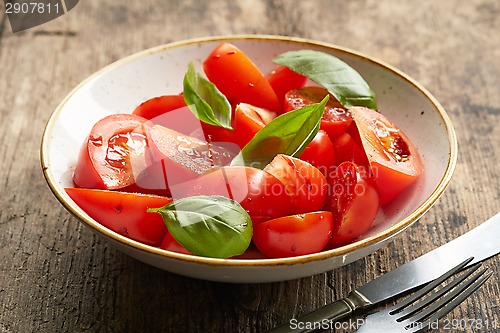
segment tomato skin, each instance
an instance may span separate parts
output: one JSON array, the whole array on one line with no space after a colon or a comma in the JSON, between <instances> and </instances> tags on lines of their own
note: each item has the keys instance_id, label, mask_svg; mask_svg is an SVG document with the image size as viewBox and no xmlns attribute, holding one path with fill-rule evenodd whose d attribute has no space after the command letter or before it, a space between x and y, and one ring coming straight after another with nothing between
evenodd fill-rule
<instances>
[{"instance_id":1,"label":"tomato skin","mask_svg":"<svg viewBox=\"0 0 500 333\"><path fill-rule=\"evenodd\" d=\"M370 165L371 170L375 180L380 198L380 204L385 205L390 202L417 179L423 171L423 163L419 154L416 148L406 135L396 126L380 113L370 109L362 107L353 107L351 110L359 135L361 143Z\"/></svg>"},{"instance_id":2,"label":"tomato skin","mask_svg":"<svg viewBox=\"0 0 500 333\"><path fill-rule=\"evenodd\" d=\"M219 195L228 197L240 203L243 208L248 212L254 225L265 221L271 219L291 214L290 207L291 203L291 199L286 192L285 186L276 178L272 175L262 170L250 167L231 166L217 169L202 176L189 183L179 185L172 188L172 192L175 198L199 195Z\"/></svg>"},{"instance_id":3,"label":"tomato skin","mask_svg":"<svg viewBox=\"0 0 500 333\"><path fill-rule=\"evenodd\" d=\"M337 166L335 150L333 144L324 130L319 130L314 139L308 144L303 152L299 157L300 159L305 161L311 164L321 171L326 178L332 172L333 172L336 166Z\"/></svg>"},{"instance_id":4,"label":"tomato skin","mask_svg":"<svg viewBox=\"0 0 500 333\"><path fill-rule=\"evenodd\" d=\"M81 188L65 188L66 193L73 199L73 201L92 218L104 226L122 235L142 243L153 246L160 246L161 243L167 231L164 221L159 214L146 212L147 208L159 208L173 201L166 197L124 192Z\"/></svg>"},{"instance_id":5,"label":"tomato skin","mask_svg":"<svg viewBox=\"0 0 500 333\"><path fill-rule=\"evenodd\" d=\"M177 109L182 108L186 106L183 95L179 94L180 95L165 95L152 98L145 101L138 106L134 109L133 114L140 116L149 120L156 118L167 112Z\"/></svg>"},{"instance_id":6,"label":"tomato skin","mask_svg":"<svg viewBox=\"0 0 500 333\"><path fill-rule=\"evenodd\" d=\"M332 214L327 211L320 211L303 214L287 216L267 221L254 226L253 236L252 240L259 250L268 258L277 258L298 256L316 253L324 249L331 238L334 226Z\"/></svg>"},{"instance_id":7,"label":"tomato skin","mask_svg":"<svg viewBox=\"0 0 500 333\"><path fill-rule=\"evenodd\" d=\"M81 148L73 178L74 184L78 187L102 189L117 189L124 188L135 183L135 175L147 167L147 160L146 151L148 146L146 136L147 128L146 119L137 115L125 114L113 114L98 121L93 127L89 135ZM132 166L131 160L135 160Z\"/></svg>"},{"instance_id":8,"label":"tomato skin","mask_svg":"<svg viewBox=\"0 0 500 333\"><path fill-rule=\"evenodd\" d=\"M345 108L330 94L330 98L325 108L320 124L320 128L326 132L332 141L346 131L349 126L352 122L352 118L349 111ZM321 102L324 97L330 93L323 87L310 86L299 89L292 90L286 93L285 98L284 110L289 111L301 108L308 105Z\"/></svg>"},{"instance_id":9,"label":"tomato skin","mask_svg":"<svg viewBox=\"0 0 500 333\"><path fill-rule=\"evenodd\" d=\"M203 62L203 68L206 75L211 82L215 84L220 91L228 98L229 102L233 105L243 102L273 111L279 111L281 106L275 93L268 81L257 67L248 57L245 53L232 44L228 43L220 43Z\"/></svg>"},{"instance_id":10,"label":"tomato skin","mask_svg":"<svg viewBox=\"0 0 500 333\"><path fill-rule=\"evenodd\" d=\"M355 140L351 134L349 128L346 133L344 133L337 138L332 142L334 148L336 160L336 165L339 165L343 162L348 161L353 162L359 166L364 167L367 171L369 168L369 163L360 141L360 139Z\"/></svg>"},{"instance_id":11,"label":"tomato skin","mask_svg":"<svg viewBox=\"0 0 500 333\"><path fill-rule=\"evenodd\" d=\"M160 247L162 249L174 252L186 254L192 254L179 243L177 241L170 232L167 232L162 241Z\"/></svg>"},{"instance_id":12,"label":"tomato skin","mask_svg":"<svg viewBox=\"0 0 500 333\"><path fill-rule=\"evenodd\" d=\"M152 98L138 105L132 113L149 120L153 124L158 124L184 134L190 135L197 130L201 128L200 122L186 105L183 95L165 95Z\"/></svg>"},{"instance_id":13,"label":"tomato skin","mask_svg":"<svg viewBox=\"0 0 500 333\"><path fill-rule=\"evenodd\" d=\"M209 142L224 142L235 143L240 149L237 149L236 153L247 144L255 135L259 131L276 117L277 113L245 103L239 103L235 108L232 124L233 130L203 123L202 126L205 138Z\"/></svg>"},{"instance_id":14,"label":"tomato skin","mask_svg":"<svg viewBox=\"0 0 500 333\"><path fill-rule=\"evenodd\" d=\"M317 168L302 160L282 154L278 154L263 170L273 175L283 183L288 194L291 198L291 207L292 213L297 214L306 213L320 210L323 206L327 191L327 181L324 175Z\"/></svg>"},{"instance_id":15,"label":"tomato skin","mask_svg":"<svg viewBox=\"0 0 500 333\"><path fill-rule=\"evenodd\" d=\"M255 135L255 134L263 128L275 118L278 115L274 112L245 103L240 103L236 108L234 122L234 131L237 137L237 143L242 149Z\"/></svg>"},{"instance_id":16,"label":"tomato skin","mask_svg":"<svg viewBox=\"0 0 500 333\"><path fill-rule=\"evenodd\" d=\"M355 164L351 162L344 162L337 167L336 173L329 181L329 195L326 201L324 208L332 213L335 227L330 243L335 247L341 246L349 243L353 241L368 230L375 219L379 206L379 201L376 186L366 173Z\"/></svg>"},{"instance_id":17,"label":"tomato skin","mask_svg":"<svg viewBox=\"0 0 500 333\"><path fill-rule=\"evenodd\" d=\"M274 91L278 99L278 101L282 102L285 100L285 96L288 91L304 87L308 79L304 76L297 73L284 66L277 65L271 72L267 74L267 79Z\"/></svg>"}]
</instances>

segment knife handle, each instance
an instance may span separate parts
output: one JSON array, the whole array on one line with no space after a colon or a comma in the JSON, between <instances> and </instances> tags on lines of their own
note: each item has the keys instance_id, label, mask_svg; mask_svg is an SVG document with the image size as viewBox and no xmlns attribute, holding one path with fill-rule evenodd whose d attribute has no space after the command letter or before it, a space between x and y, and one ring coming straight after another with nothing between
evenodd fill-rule
<instances>
[{"instance_id":1,"label":"knife handle","mask_svg":"<svg viewBox=\"0 0 500 333\"><path fill-rule=\"evenodd\" d=\"M356 310L367 307L372 303L357 291L353 291L346 297L326 305L303 316L296 319L292 319L288 323L266 332L269 333L301 333L312 332L321 328L327 325L330 327L329 323L338 321L346 317Z\"/></svg>"}]
</instances>

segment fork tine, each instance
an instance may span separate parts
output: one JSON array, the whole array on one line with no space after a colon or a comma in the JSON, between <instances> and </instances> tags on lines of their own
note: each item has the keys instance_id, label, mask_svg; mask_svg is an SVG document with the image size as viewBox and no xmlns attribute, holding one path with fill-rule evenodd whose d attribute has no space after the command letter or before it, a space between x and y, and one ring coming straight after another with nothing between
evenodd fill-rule
<instances>
[{"instance_id":1,"label":"fork tine","mask_svg":"<svg viewBox=\"0 0 500 333\"><path fill-rule=\"evenodd\" d=\"M399 316L398 321L402 321L418 312L439 298L458 285L474 273L482 264L478 263L469 268L466 272L456 279L449 283L444 287L437 290L427 288L429 293L427 297L419 299L419 302L408 307L404 310L396 314ZM440 279L435 284L434 288L445 281ZM421 293L420 291L419 296L423 296L428 293Z\"/></svg>"},{"instance_id":2,"label":"fork tine","mask_svg":"<svg viewBox=\"0 0 500 333\"><path fill-rule=\"evenodd\" d=\"M396 308L390 312L391 315L399 312L406 307L422 297L423 296L428 293L446 280L455 274L462 269L474 259L471 257L466 260L453 268L438 278L410 296L397 305L396 303Z\"/></svg>"},{"instance_id":3,"label":"fork tine","mask_svg":"<svg viewBox=\"0 0 500 333\"><path fill-rule=\"evenodd\" d=\"M487 272L489 268L484 268L473 277L436 302L430 307L416 316L401 322L401 324L408 324L404 327L412 326L411 324L419 323L412 328L406 330L411 333L419 332L429 327L431 323L443 317L451 311L473 293L489 279L493 273L492 271ZM475 270L471 268L467 275L468 277Z\"/></svg>"},{"instance_id":4,"label":"fork tine","mask_svg":"<svg viewBox=\"0 0 500 333\"><path fill-rule=\"evenodd\" d=\"M478 276L473 279L474 282L468 283L466 289L460 290L447 300L442 302L436 309L435 313L422 323L424 326L428 326L432 322L438 320L450 312L480 287L490 278L493 273L494 272L490 271L486 275L482 276L489 268L485 268L477 274Z\"/></svg>"}]
</instances>

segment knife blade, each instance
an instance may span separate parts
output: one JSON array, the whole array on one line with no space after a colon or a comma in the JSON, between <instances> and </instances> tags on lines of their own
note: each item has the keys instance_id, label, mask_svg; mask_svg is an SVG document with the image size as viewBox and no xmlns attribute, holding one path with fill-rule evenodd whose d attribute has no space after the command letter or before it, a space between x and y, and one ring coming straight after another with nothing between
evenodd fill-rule
<instances>
[{"instance_id":1,"label":"knife blade","mask_svg":"<svg viewBox=\"0 0 500 333\"><path fill-rule=\"evenodd\" d=\"M350 292L345 298L335 301L297 319L292 319L289 323L269 331L268 333L285 333L311 332L329 322L334 322L344 318L356 310L367 308L406 292L433 280L468 258L474 258L469 265L482 261L495 255L500 252L500 243L498 239L500 232L500 213L497 214L470 231L447 243L395 269Z\"/></svg>"}]
</instances>

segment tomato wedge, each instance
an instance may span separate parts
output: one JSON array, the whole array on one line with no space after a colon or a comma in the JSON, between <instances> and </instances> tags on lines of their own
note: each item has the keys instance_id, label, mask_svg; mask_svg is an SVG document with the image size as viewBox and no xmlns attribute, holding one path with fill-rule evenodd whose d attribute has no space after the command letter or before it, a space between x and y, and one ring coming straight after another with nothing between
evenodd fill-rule
<instances>
[{"instance_id":1,"label":"tomato wedge","mask_svg":"<svg viewBox=\"0 0 500 333\"><path fill-rule=\"evenodd\" d=\"M230 166L232 167L224 167L208 173L198 178L191 182L174 186L171 190L175 198L199 195L219 195L228 197L240 203L243 208L248 212L254 225L271 219L291 214L291 198L287 193L284 185L275 177L269 173L259 169L250 167Z\"/></svg>"},{"instance_id":2,"label":"tomato wedge","mask_svg":"<svg viewBox=\"0 0 500 333\"><path fill-rule=\"evenodd\" d=\"M170 232L167 232L161 243L160 248L166 250L179 253L187 254L191 254L186 248L179 243L177 241Z\"/></svg>"},{"instance_id":3,"label":"tomato wedge","mask_svg":"<svg viewBox=\"0 0 500 333\"><path fill-rule=\"evenodd\" d=\"M371 170L377 185L377 189L380 196L380 204L385 205L391 201L417 179L423 171L423 163L417 150L407 136L384 116L380 113L370 109L362 107L352 107L351 112L357 128L359 132L360 140L369 162Z\"/></svg>"},{"instance_id":4,"label":"tomato wedge","mask_svg":"<svg viewBox=\"0 0 500 333\"><path fill-rule=\"evenodd\" d=\"M311 254L323 250L331 238L334 226L332 215L329 211L319 211L310 213L287 216L271 220L254 226L254 232L252 240L259 250L268 258L275 258L290 257Z\"/></svg>"},{"instance_id":5,"label":"tomato wedge","mask_svg":"<svg viewBox=\"0 0 500 333\"><path fill-rule=\"evenodd\" d=\"M242 102L267 109L273 111L279 111L281 106L272 87L262 73L246 54L231 43L220 43L203 62L203 68L209 80L216 85L219 90L226 96L232 105L236 105Z\"/></svg>"},{"instance_id":6,"label":"tomato wedge","mask_svg":"<svg viewBox=\"0 0 500 333\"><path fill-rule=\"evenodd\" d=\"M282 104L284 102L286 93L291 90L298 89L304 87L307 81L307 77L301 75L295 72L284 66L277 65L267 76L267 78L277 97Z\"/></svg>"},{"instance_id":7,"label":"tomato wedge","mask_svg":"<svg viewBox=\"0 0 500 333\"><path fill-rule=\"evenodd\" d=\"M145 118L130 114L114 114L99 120L93 127L86 141L81 148L73 178L75 185L79 187L102 189L117 189L124 188L135 183L135 176L147 167L146 152L148 145L146 137L147 127Z\"/></svg>"},{"instance_id":8,"label":"tomato wedge","mask_svg":"<svg viewBox=\"0 0 500 333\"><path fill-rule=\"evenodd\" d=\"M352 122L352 118L349 111L345 108L330 94L330 98L325 108L320 124L320 128L326 132L332 141L346 131L349 126ZM325 96L329 94L327 90L322 87L311 86L303 88L289 91L285 96L285 104L284 109L287 111L298 109L310 104L319 103Z\"/></svg>"},{"instance_id":9,"label":"tomato wedge","mask_svg":"<svg viewBox=\"0 0 500 333\"><path fill-rule=\"evenodd\" d=\"M171 202L170 198L158 196L124 192L79 188L66 188L65 191L75 202L81 208L92 218L104 226L122 235L145 244L156 246L160 245L167 231L164 221L159 214L152 213L148 213L146 209L161 207Z\"/></svg>"},{"instance_id":10,"label":"tomato wedge","mask_svg":"<svg viewBox=\"0 0 500 333\"><path fill-rule=\"evenodd\" d=\"M166 95L152 98L138 105L133 112L133 114L140 116L149 120L153 124L158 124L184 134L190 135L201 128L200 122L186 105L183 95Z\"/></svg>"},{"instance_id":11,"label":"tomato wedge","mask_svg":"<svg viewBox=\"0 0 500 333\"><path fill-rule=\"evenodd\" d=\"M186 182L198 177L214 168L229 164L234 156L228 149L175 131L160 125L154 125L147 133L150 145L152 164L146 171L137 183L140 187L162 189L169 189L173 185Z\"/></svg>"},{"instance_id":12,"label":"tomato wedge","mask_svg":"<svg viewBox=\"0 0 500 333\"><path fill-rule=\"evenodd\" d=\"M302 160L282 154L278 154L263 170L273 175L283 183L288 194L291 198L291 209L294 214L306 213L320 210L323 206L327 191L327 181L325 177L317 168Z\"/></svg>"},{"instance_id":13,"label":"tomato wedge","mask_svg":"<svg viewBox=\"0 0 500 333\"><path fill-rule=\"evenodd\" d=\"M242 149L255 135L255 134L273 120L277 115L277 113L245 103L241 103L237 105L235 112L234 125L234 131L237 136L237 143Z\"/></svg>"},{"instance_id":14,"label":"tomato wedge","mask_svg":"<svg viewBox=\"0 0 500 333\"><path fill-rule=\"evenodd\" d=\"M329 180L329 195L325 204L325 209L332 212L335 228L330 243L335 247L344 245L353 241L368 230L375 218L379 207L379 201L376 186L366 173L355 164L351 162L344 162L337 167L335 175Z\"/></svg>"},{"instance_id":15,"label":"tomato wedge","mask_svg":"<svg viewBox=\"0 0 500 333\"><path fill-rule=\"evenodd\" d=\"M278 115L274 112L245 103L239 103L235 109L233 120L232 122L233 130L203 123L202 126L205 138L209 142L227 142L237 144L239 148L243 148L254 136L254 135ZM235 152L238 153L239 149Z\"/></svg>"}]
</instances>

